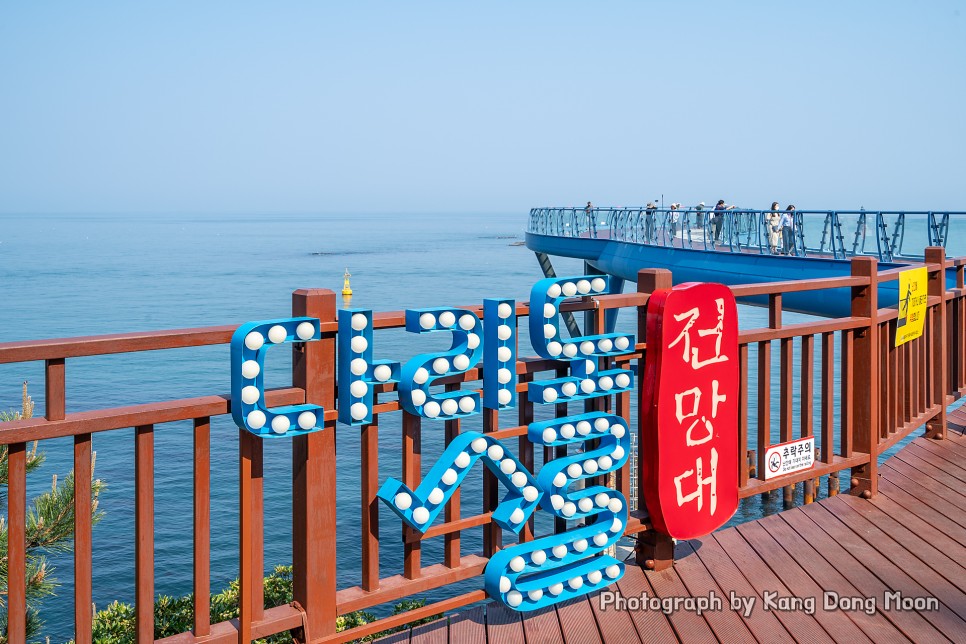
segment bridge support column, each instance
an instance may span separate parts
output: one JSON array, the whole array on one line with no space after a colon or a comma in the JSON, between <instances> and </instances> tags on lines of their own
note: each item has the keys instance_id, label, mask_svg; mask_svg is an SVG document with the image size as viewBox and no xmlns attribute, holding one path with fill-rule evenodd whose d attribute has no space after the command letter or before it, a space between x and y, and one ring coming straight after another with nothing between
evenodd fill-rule
<instances>
[{"instance_id":1,"label":"bridge support column","mask_svg":"<svg viewBox=\"0 0 966 644\"><path fill-rule=\"evenodd\" d=\"M946 409L949 390L949 354L951 347L947 345L947 307L944 297L946 290L945 261L945 249L941 247L927 247L925 251L925 263L939 266L939 271L928 275L928 295L939 297L941 302L929 314L929 383L930 401L932 405L939 405L940 409L937 415L926 424L926 438L944 439L947 424Z\"/></svg>"},{"instance_id":2,"label":"bridge support column","mask_svg":"<svg viewBox=\"0 0 966 644\"><path fill-rule=\"evenodd\" d=\"M879 367L880 337L877 313L878 309L877 260L871 257L856 257L851 260L851 276L866 278L865 283L851 288L851 313L853 317L868 318L868 325L855 330L853 344L853 361L854 371L850 375L853 394L852 415L853 449L857 452L869 454L870 463L851 468L851 494L868 499L877 494L877 467L880 403Z\"/></svg>"}]
</instances>

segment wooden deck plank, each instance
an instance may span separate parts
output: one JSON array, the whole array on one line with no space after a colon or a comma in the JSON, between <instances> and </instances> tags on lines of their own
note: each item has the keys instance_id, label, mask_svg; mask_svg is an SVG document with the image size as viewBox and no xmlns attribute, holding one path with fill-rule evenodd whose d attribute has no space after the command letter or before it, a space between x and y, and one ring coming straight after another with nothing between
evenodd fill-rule
<instances>
[{"instance_id":1,"label":"wooden deck plank","mask_svg":"<svg viewBox=\"0 0 966 644\"><path fill-rule=\"evenodd\" d=\"M718 542L710 538L690 540L695 552L725 596L725 602L729 601L731 592L740 597L753 598L758 594L739 569L723 550ZM786 642L792 639L792 633L786 629L773 611L766 611L761 608L762 597L758 596L747 616L743 616L747 626L759 642ZM820 635L820 640L813 636L806 640L812 643L819 641L832 641L820 627L816 630Z\"/></svg>"},{"instance_id":2,"label":"wooden deck plank","mask_svg":"<svg viewBox=\"0 0 966 644\"><path fill-rule=\"evenodd\" d=\"M943 532L935 526L902 506L881 490L875 499L875 508L889 515L894 521L903 525L939 550L957 561L966 562L966 544L961 543ZM925 509L930 512L935 512L930 508Z\"/></svg>"},{"instance_id":3,"label":"wooden deck plank","mask_svg":"<svg viewBox=\"0 0 966 644\"><path fill-rule=\"evenodd\" d=\"M730 608L730 603L726 601L728 596L714 580L697 556L693 545L687 542L679 542L675 548L675 567L690 596L695 597L710 597L712 592L721 599L723 606L722 610L711 610L704 613L705 618L717 638L725 642L756 642L755 638L739 614Z\"/></svg>"},{"instance_id":4,"label":"wooden deck plank","mask_svg":"<svg viewBox=\"0 0 966 644\"><path fill-rule=\"evenodd\" d=\"M564 640L569 644L598 644L602 643L593 611L586 597L580 597L558 604L556 608Z\"/></svg>"},{"instance_id":5,"label":"wooden deck plank","mask_svg":"<svg viewBox=\"0 0 966 644\"><path fill-rule=\"evenodd\" d=\"M952 411L948 415L948 420L951 421L962 422L966 427L966 405L963 405Z\"/></svg>"},{"instance_id":6,"label":"wooden deck plank","mask_svg":"<svg viewBox=\"0 0 966 644\"><path fill-rule=\"evenodd\" d=\"M925 450L926 450L939 456L949 462L963 469L966 459L966 445L961 445L957 442L952 440L941 441L925 439L918 439L909 444Z\"/></svg>"},{"instance_id":7,"label":"wooden deck plank","mask_svg":"<svg viewBox=\"0 0 966 644\"><path fill-rule=\"evenodd\" d=\"M589 602L603 642L618 642L632 644L642 642L628 610L615 610L612 606L605 609L601 608L600 592L589 595ZM616 590L612 588L607 591Z\"/></svg>"},{"instance_id":8,"label":"wooden deck plank","mask_svg":"<svg viewBox=\"0 0 966 644\"><path fill-rule=\"evenodd\" d=\"M966 405L961 405L958 409L947 415L947 424L951 430L948 434L947 439L958 440L960 445L966 445L966 416ZM953 419L953 422L949 422Z\"/></svg>"},{"instance_id":9,"label":"wooden deck plank","mask_svg":"<svg viewBox=\"0 0 966 644\"><path fill-rule=\"evenodd\" d=\"M825 591L834 592L843 597L874 597L878 600L887 589L875 576L870 574L839 544L801 513L800 508L795 508L762 522L765 529L781 546L789 556L794 558L823 591L816 596L818 604L823 604ZM925 630L929 625L922 618L915 615L890 621L886 616L877 613L870 615L860 610L836 610L830 611L843 614L873 640L906 641L908 632L915 629ZM824 604L815 608L826 613ZM841 635L833 634L836 639L841 639Z\"/></svg>"},{"instance_id":10,"label":"wooden deck plank","mask_svg":"<svg viewBox=\"0 0 966 644\"><path fill-rule=\"evenodd\" d=\"M718 642L705 618L689 611L673 611L668 617L679 639L690 643L695 642ZM644 574L654 590L654 595L661 598L687 596L687 591L674 566L661 571L648 571Z\"/></svg>"},{"instance_id":11,"label":"wooden deck plank","mask_svg":"<svg viewBox=\"0 0 966 644\"><path fill-rule=\"evenodd\" d=\"M446 617L415 627L411 630L410 637L411 644L446 644L449 640L448 625L449 621Z\"/></svg>"},{"instance_id":12,"label":"wooden deck plank","mask_svg":"<svg viewBox=\"0 0 966 644\"><path fill-rule=\"evenodd\" d=\"M893 482L918 498L923 502L931 504L957 523L966 527L966 498L927 476L923 476L919 471L901 462L891 463L887 471L883 473L883 477L887 477Z\"/></svg>"},{"instance_id":13,"label":"wooden deck plank","mask_svg":"<svg viewBox=\"0 0 966 644\"><path fill-rule=\"evenodd\" d=\"M779 575L789 588L789 592L784 596L813 597L820 602L827 584L817 584L807 572L782 547L762 526L760 521L737 525L737 531L775 574ZM817 610L812 617L819 622L836 641L865 642L873 641L849 617L845 612ZM804 612L790 611L807 616Z\"/></svg>"},{"instance_id":14,"label":"wooden deck plank","mask_svg":"<svg viewBox=\"0 0 966 644\"><path fill-rule=\"evenodd\" d=\"M761 601L756 602L757 610L762 610L764 594L775 592L782 596L791 596L793 593L751 546L734 528L715 533L707 538L713 538L721 548L743 574ZM830 625L828 629L816 618L799 611L768 612L775 616L790 633L794 633L797 640L805 642L834 642ZM853 624L850 630L854 638L852 642L867 642L871 641Z\"/></svg>"},{"instance_id":15,"label":"wooden deck plank","mask_svg":"<svg viewBox=\"0 0 966 644\"><path fill-rule=\"evenodd\" d=\"M886 619L897 627L908 637L914 641L921 641L925 636L940 637L936 629L919 613L895 611L882 612L885 600L885 593L894 590L891 586L880 579L855 556L855 547L851 548L826 530L806 512L783 513L783 518L791 527L807 532L809 539L836 569L841 571L857 590L851 592L829 587L843 597L875 597L877 614L871 617ZM856 621L868 616L861 612L848 612Z\"/></svg>"},{"instance_id":16,"label":"wooden deck plank","mask_svg":"<svg viewBox=\"0 0 966 644\"><path fill-rule=\"evenodd\" d=\"M886 464L894 464L898 467L909 466L931 477L937 474L941 475L940 481L952 479L958 480L960 485L966 481L966 470L954 464L932 451L912 442L887 460ZM947 448L941 447L946 456L955 460L962 460ZM924 465L928 464L931 468L925 469L919 469ZM952 490L961 491L958 487Z\"/></svg>"},{"instance_id":17,"label":"wooden deck plank","mask_svg":"<svg viewBox=\"0 0 966 644\"><path fill-rule=\"evenodd\" d=\"M954 455L966 456L966 434L962 434L954 431L949 431L946 436L946 440L941 440L921 439L925 445L932 445L940 448L944 450L949 450Z\"/></svg>"},{"instance_id":18,"label":"wooden deck plank","mask_svg":"<svg viewBox=\"0 0 966 644\"><path fill-rule=\"evenodd\" d=\"M628 611L631 619L641 640L650 644L665 644L679 641L667 617L661 613L653 611ZM623 598L640 597L645 593L649 596L654 596L654 592L647 580L644 572L639 566L629 565L625 569L625 575L618 581L617 586Z\"/></svg>"},{"instance_id":19,"label":"wooden deck plank","mask_svg":"<svg viewBox=\"0 0 966 644\"><path fill-rule=\"evenodd\" d=\"M564 640L558 617L555 609L551 606L523 614L523 627L527 644L563 644Z\"/></svg>"},{"instance_id":20,"label":"wooden deck plank","mask_svg":"<svg viewBox=\"0 0 966 644\"><path fill-rule=\"evenodd\" d=\"M488 641L512 644L525 644L525 640L522 622L521 614L501 604L491 602L486 605L486 636Z\"/></svg>"},{"instance_id":21,"label":"wooden deck plank","mask_svg":"<svg viewBox=\"0 0 966 644\"><path fill-rule=\"evenodd\" d=\"M476 607L462 611L451 616L449 630L450 641L462 644L487 644L485 622L486 611L482 605Z\"/></svg>"},{"instance_id":22,"label":"wooden deck plank","mask_svg":"<svg viewBox=\"0 0 966 644\"><path fill-rule=\"evenodd\" d=\"M966 548L956 548L957 544L937 532L930 526L923 524L927 530L936 533L935 538L940 540L961 558L957 560L947 554L931 540L917 533L882 510L881 506L884 500L879 496L871 503L849 495L842 495L834 499L829 499L827 506L834 509L838 504L844 505L864 520L886 533L906 550L928 565L937 573L943 576L961 591L966 591L966 568L959 562L966 562ZM849 519L850 526L857 519Z\"/></svg>"},{"instance_id":23,"label":"wooden deck plank","mask_svg":"<svg viewBox=\"0 0 966 644\"><path fill-rule=\"evenodd\" d=\"M922 458L948 472L954 475L961 480L966 480L966 446L960 445L954 440L937 440L921 438L914 441L895 454L910 453Z\"/></svg>"},{"instance_id":24,"label":"wooden deck plank","mask_svg":"<svg viewBox=\"0 0 966 644\"><path fill-rule=\"evenodd\" d=\"M880 495L884 495L902 507L911 515L917 516L959 543L966 546L966 529L954 521L924 500L918 499L895 485L884 474L879 483Z\"/></svg>"},{"instance_id":25,"label":"wooden deck plank","mask_svg":"<svg viewBox=\"0 0 966 644\"><path fill-rule=\"evenodd\" d=\"M966 496L956 490L935 481L918 470L904 463L890 460L889 466L882 468L882 476L900 488L924 503L928 503L957 523L963 526L963 500Z\"/></svg>"},{"instance_id":26,"label":"wooden deck plank","mask_svg":"<svg viewBox=\"0 0 966 644\"><path fill-rule=\"evenodd\" d=\"M950 486L955 492L958 488L952 486L960 486L966 483L966 471L956 467L947 461L922 448L918 448L911 445L893 457L911 466L937 481Z\"/></svg>"},{"instance_id":27,"label":"wooden deck plank","mask_svg":"<svg viewBox=\"0 0 966 644\"><path fill-rule=\"evenodd\" d=\"M927 587L948 591L954 589L949 583L942 579L909 553L905 551L880 530L866 530L859 534L836 517L824 504L801 509L852 554L892 590L897 591L908 597L919 597L936 596ZM906 611L882 612L895 622L910 615L919 614L935 628L935 637L939 638L941 633L966 633L966 621L941 602L939 611L924 611L920 613ZM922 641L924 637L932 637L933 633L929 628L909 633L917 641Z\"/></svg>"}]
</instances>

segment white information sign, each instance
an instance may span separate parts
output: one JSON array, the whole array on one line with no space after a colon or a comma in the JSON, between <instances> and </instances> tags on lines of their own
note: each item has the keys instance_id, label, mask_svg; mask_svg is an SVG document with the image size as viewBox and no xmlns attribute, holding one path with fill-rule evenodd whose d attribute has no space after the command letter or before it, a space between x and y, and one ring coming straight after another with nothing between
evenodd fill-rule
<instances>
[{"instance_id":1,"label":"white information sign","mask_svg":"<svg viewBox=\"0 0 966 644\"><path fill-rule=\"evenodd\" d=\"M764 479L766 480L791 473L809 469L814 465L814 456L815 452L814 437L808 437L771 446L767 449L765 457Z\"/></svg>"}]
</instances>

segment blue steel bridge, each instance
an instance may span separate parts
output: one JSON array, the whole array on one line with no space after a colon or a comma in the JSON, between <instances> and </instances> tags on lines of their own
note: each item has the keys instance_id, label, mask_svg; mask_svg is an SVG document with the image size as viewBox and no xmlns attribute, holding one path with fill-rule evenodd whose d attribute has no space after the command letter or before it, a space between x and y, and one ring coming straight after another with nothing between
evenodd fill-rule
<instances>
[{"instance_id":1,"label":"blue steel bridge","mask_svg":"<svg viewBox=\"0 0 966 644\"><path fill-rule=\"evenodd\" d=\"M531 209L526 234L526 246L535 252L546 276L553 275L552 256L583 259L588 269L633 282L642 268L665 268L672 272L674 282L707 281L731 285L848 276L852 256L877 257L882 271L921 264L925 247L952 245L951 252L962 252L966 246L966 211L794 211L793 243L789 254L774 252L769 242L769 211L736 209L722 211L681 209L547 207ZM833 317L849 315L850 293L845 288L822 292L785 293L784 309ZM898 303L898 282L893 280L880 285L879 299L886 307ZM766 296L741 299L745 304L768 305ZM952 272L948 272L948 286L957 286ZM710 214L721 215L720 231Z\"/></svg>"}]
</instances>

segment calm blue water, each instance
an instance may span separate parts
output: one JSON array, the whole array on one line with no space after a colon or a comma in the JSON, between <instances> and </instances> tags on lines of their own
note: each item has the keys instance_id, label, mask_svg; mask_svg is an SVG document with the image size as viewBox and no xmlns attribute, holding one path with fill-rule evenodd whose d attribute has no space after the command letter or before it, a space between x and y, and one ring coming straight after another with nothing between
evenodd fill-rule
<instances>
[{"instance_id":1,"label":"calm blue water","mask_svg":"<svg viewBox=\"0 0 966 644\"><path fill-rule=\"evenodd\" d=\"M0 282L4 301L0 318L6 341L230 324L290 315L292 290L307 286L341 290L343 270L352 271L353 306L385 310L438 305L470 305L490 296L528 299L529 287L542 275L531 251L511 243L522 240L527 213L463 215L140 216L112 215L0 217ZM229 392L229 349L220 346L69 360L67 368L68 412ZM95 435L96 475L108 484L100 502L106 517L94 529L94 599L96 606L133 599L133 429ZM172 423L156 426L156 592L182 595L191 591L191 423ZM237 573L237 430L227 416L212 422L212 588L220 591ZM341 425L338 430L338 475L340 588L358 584L360 573L358 431ZM291 561L290 443L268 440L265 447L266 568ZM70 554L50 557L62 587L42 604L47 634L55 643L72 637L72 560ZM38 415L43 415L43 363L0 365L0 408L19 407L21 381L29 380ZM448 338L392 331L376 334L375 357L403 360L423 351L448 348ZM28 482L31 496L48 490L52 473L63 477L72 467L71 440L43 441L47 462ZM381 424L380 479L400 475L398 413ZM383 576L402 572L399 520L383 511L381 549ZM269 356L267 387L289 385L288 351ZM423 428L423 466L428 470L441 450L442 425ZM741 327L763 326L768 318L763 310L741 307ZM480 510L480 492L468 479L464 486L464 514ZM424 566L442 559L442 539L424 543ZM748 519L770 509L757 499L742 508L736 520ZM580 261L553 259L559 275L582 273ZM463 553L479 551L481 530L465 533ZM620 329L633 332L634 320L624 313ZM465 588L440 591L434 598L463 592ZM787 314L787 323L808 318Z\"/></svg>"}]
</instances>

